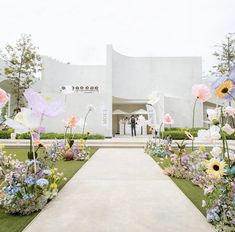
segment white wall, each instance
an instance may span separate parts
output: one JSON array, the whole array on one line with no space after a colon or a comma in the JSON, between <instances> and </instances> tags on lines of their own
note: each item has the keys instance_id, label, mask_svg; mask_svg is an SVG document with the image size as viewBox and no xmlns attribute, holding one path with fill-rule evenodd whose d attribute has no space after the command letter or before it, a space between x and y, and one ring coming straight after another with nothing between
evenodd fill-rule
<instances>
[{"instance_id":1,"label":"white wall","mask_svg":"<svg viewBox=\"0 0 235 232\"><path fill-rule=\"evenodd\" d=\"M61 63L53 59L47 57L43 57L43 66L42 79L34 87L44 95L48 95L61 100L66 101L64 114L54 119L49 119L44 122L46 126L47 132L62 132L64 129L63 119L73 115L84 118L87 110L87 105L91 104L95 106L96 110L90 113L88 117L86 131L102 134L107 136L111 136L112 121L110 120L107 127L102 126L102 109L108 109L110 118L111 118L112 108L112 92L111 83L107 75L106 66L78 66ZM60 90L61 87L66 85L82 86L99 86L99 92L91 93L84 93L80 92L65 96Z\"/></svg>"},{"instance_id":2,"label":"white wall","mask_svg":"<svg viewBox=\"0 0 235 232\"><path fill-rule=\"evenodd\" d=\"M112 62L113 62L112 72L113 84L113 96L128 99L146 99L151 92L157 91L165 96L163 102L162 100L164 113L172 113L172 115L176 120L175 126L191 127L191 114L194 100L191 93L192 86L195 84L201 83L202 74L201 57L130 57L122 55L113 50ZM202 126L203 118L202 107L198 105L196 119L196 126ZM112 51L112 45L107 48ZM179 121L181 117L183 121Z\"/></svg>"}]
</instances>

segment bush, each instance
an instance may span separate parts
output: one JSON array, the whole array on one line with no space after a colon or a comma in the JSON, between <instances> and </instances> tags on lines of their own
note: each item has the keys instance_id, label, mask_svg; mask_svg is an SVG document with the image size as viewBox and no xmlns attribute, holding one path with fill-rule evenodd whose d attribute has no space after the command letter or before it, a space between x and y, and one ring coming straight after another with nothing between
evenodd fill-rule
<instances>
[{"instance_id":1,"label":"bush","mask_svg":"<svg viewBox=\"0 0 235 232\"><path fill-rule=\"evenodd\" d=\"M40 135L41 139L64 139L64 134L62 133L56 133L50 132L52 133L44 133ZM93 140L96 139L104 139L104 136L102 135L96 134L84 135L84 136L81 134L75 134L74 137L74 139L80 139L85 137L85 138ZM19 134L17 135L17 139L30 139L30 135L29 133L25 133L23 134Z\"/></svg>"},{"instance_id":2,"label":"bush","mask_svg":"<svg viewBox=\"0 0 235 232\"><path fill-rule=\"evenodd\" d=\"M188 140L188 138L185 133L185 131L187 131L191 133L194 137L197 137L197 134L198 130L203 129L208 129L206 128L194 128L193 130L188 128L166 128L164 132L161 132L161 136L165 137L170 136L171 136L172 139L176 139L180 140L184 139ZM231 135L227 135L226 138L230 140L235 140L235 134Z\"/></svg>"},{"instance_id":3,"label":"bush","mask_svg":"<svg viewBox=\"0 0 235 232\"><path fill-rule=\"evenodd\" d=\"M11 138L11 133L13 133L13 130L11 129L6 130L0 131L0 139L7 139Z\"/></svg>"}]
</instances>

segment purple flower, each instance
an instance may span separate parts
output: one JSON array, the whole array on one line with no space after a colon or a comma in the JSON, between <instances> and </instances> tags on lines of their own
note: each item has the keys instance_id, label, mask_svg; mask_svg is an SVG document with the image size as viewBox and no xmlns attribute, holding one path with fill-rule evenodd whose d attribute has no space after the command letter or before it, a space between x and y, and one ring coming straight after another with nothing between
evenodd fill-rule
<instances>
[{"instance_id":1,"label":"purple flower","mask_svg":"<svg viewBox=\"0 0 235 232\"><path fill-rule=\"evenodd\" d=\"M64 104L60 101L47 101L45 98L35 91L31 89L27 89L24 93L24 95L26 99L28 102L29 107L33 109L31 110L42 117L45 116L50 117L54 117L62 113L64 109Z\"/></svg>"},{"instance_id":2,"label":"purple flower","mask_svg":"<svg viewBox=\"0 0 235 232\"><path fill-rule=\"evenodd\" d=\"M45 133L46 130L45 127L39 127L37 130L38 133L40 134Z\"/></svg>"}]
</instances>

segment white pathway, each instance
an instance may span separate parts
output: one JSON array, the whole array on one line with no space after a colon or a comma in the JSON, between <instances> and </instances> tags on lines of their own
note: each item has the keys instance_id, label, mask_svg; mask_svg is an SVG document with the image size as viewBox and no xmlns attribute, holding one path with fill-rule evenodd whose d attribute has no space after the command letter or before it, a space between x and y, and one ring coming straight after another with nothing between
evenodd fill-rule
<instances>
[{"instance_id":1,"label":"white pathway","mask_svg":"<svg viewBox=\"0 0 235 232\"><path fill-rule=\"evenodd\" d=\"M207 223L204 217L169 178L163 174L161 169L157 165L149 156L145 155L143 149L99 149L97 153L82 168L61 191L56 199L51 202L47 206L33 221L25 230L25 232L128 232L210 232L214 231L211 225Z\"/></svg>"}]
</instances>

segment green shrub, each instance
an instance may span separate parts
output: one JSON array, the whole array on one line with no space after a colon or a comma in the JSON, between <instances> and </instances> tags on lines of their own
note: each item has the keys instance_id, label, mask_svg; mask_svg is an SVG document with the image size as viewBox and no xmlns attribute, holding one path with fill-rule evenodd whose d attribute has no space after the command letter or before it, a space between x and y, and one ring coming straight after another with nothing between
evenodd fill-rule
<instances>
[{"instance_id":1,"label":"green shrub","mask_svg":"<svg viewBox=\"0 0 235 232\"><path fill-rule=\"evenodd\" d=\"M187 131L191 133L194 137L197 137L197 134L198 130L203 129L207 129L205 128L195 128L194 130L185 128L172 128L172 130L171 131L168 127L164 132L161 132L161 136L165 137L170 136L173 138L171 139L179 139L177 140L185 139L187 140L188 139L186 135L185 136L185 131ZM235 134L231 135L226 135L227 139L231 140L235 140Z\"/></svg>"},{"instance_id":2,"label":"green shrub","mask_svg":"<svg viewBox=\"0 0 235 232\"><path fill-rule=\"evenodd\" d=\"M4 130L0 131L0 139L7 139L11 138L11 133L13 133L13 130L11 129L6 129L8 130Z\"/></svg>"},{"instance_id":3,"label":"green shrub","mask_svg":"<svg viewBox=\"0 0 235 232\"><path fill-rule=\"evenodd\" d=\"M64 134L62 133L56 133L50 132L52 133L44 133L40 135L41 139L64 139ZM84 135L84 136L81 134L74 134L74 139L80 139L84 137L88 139L104 139L104 136L102 135L96 134ZM23 133L25 134L21 134L17 135L17 139L30 139L30 134L28 133Z\"/></svg>"}]
</instances>

